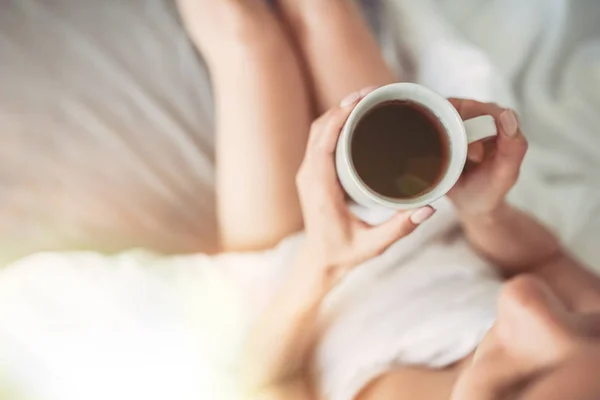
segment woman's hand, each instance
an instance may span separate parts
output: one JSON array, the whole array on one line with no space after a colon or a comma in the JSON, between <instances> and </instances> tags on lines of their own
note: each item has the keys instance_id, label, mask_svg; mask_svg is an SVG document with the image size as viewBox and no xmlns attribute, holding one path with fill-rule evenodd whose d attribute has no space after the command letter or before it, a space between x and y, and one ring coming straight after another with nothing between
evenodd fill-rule
<instances>
[{"instance_id":1,"label":"woman's hand","mask_svg":"<svg viewBox=\"0 0 600 400\"><path fill-rule=\"evenodd\" d=\"M469 149L469 157L471 165L448 195L457 208L461 219L464 232L471 245L491 262L506 276L512 276L559 255L561 250L560 242L551 232L530 216L512 207L505 201L505 197L515 184L528 146L525 138L520 130L517 118L513 111L505 109L493 104L486 104L468 100L450 99L464 120L484 115L494 116L498 126L498 137L487 143L491 147L485 155L483 142L472 144Z\"/></svg>"},{"instance_id":2,"label":"woman's hand","mask_svg":"<svg viewBox=\"0 0 600 400\"><path fill-rule=\"evenodd\" d=\"M452 191L448 194L463 219L492 215L502 208L506 196L518 179L520 168L527 150L528 144L519 127L519 123L516 114L511 110L502 108L497 105L461 99L450 99L450 101L458 111L463 119L466 120L484 115L491 115L497 122L499 133L489 151L484 151L484 143L480 142L473 144L469 147L469 158L473 168L468 168Z\"/></svg>"},{"instance_id":3,"label":"woman's hand","mask_svg":"<svg viewBox=\"0 0 600 400\"><path fill-rule=\"evenodd\" d=\"M395 242L411 233L420 224L432 216L435 212L430 206L410 212L400 212L387 222L379 226L369 226L352 214L346 202L343 190L338 180L335 167L335 151L340 132L349 115L360 99L373 89L369 89L350 96L338 107L331 110L313 123L305 157L297 177L297 182L304 218L306 234L305 253L310 259L302 264L306 267L316 269L316 273L327 279L328 283L335 284L357 265L379 255Z\"/></svg>"}]
</instances>

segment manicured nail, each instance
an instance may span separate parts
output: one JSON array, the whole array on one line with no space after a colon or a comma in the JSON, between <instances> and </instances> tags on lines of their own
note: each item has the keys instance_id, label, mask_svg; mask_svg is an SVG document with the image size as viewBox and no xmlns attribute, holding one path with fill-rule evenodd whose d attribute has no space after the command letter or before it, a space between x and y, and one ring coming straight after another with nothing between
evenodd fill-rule
<instances>
[{"instance_id":1,"label":"manicured nail","mask_svg":"<svg viewBox=\"0 0 600 400\"><path fill-rule=\"evenodd\" d=\"M340 106L344 108L354 104L355 103L362 97L360 91L356 92L349 95L341 101Z\"/></svg>"},{"instance_id":2,"label":"manicured nail","mask_svg":"<svg viewBox=\"0 0 600 400\"><path fill-rule=\"evenodd\" d=\"M411 221L416 225L420 225L421 224L427 220L435 214L436 210L429 206L428 206L415 211L410 217Z\"/></svg>"},{"instance_id":3,"label":"manicured nail","mask_svg":"<svg viewBox=\"0 0 600 400\"><path fill-rule=\"evenodd\" d=\"M506 136L512 137L516 136L519 128L519 123L516 114L513 110L507 109L501 114L500 119L500 124Z\"/></svg>"}]
</instances>

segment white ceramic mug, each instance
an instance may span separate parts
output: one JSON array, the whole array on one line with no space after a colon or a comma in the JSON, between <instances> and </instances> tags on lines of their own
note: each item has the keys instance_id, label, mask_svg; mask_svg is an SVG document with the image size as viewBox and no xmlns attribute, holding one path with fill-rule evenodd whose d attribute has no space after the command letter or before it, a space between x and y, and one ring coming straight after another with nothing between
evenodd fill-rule
<instances>
[{"instance_id":1,"label":"white ceramic mug","mask_svg":"<svg viewBox=\"0 0 600 400\"><path fill-rule=\"evenodd\" d=\"M468 144L497 135L497 126L492 116L484 116L464 121L451 103L441 95L421 85L410 83L396 83L379 88L372 92L362 99L352 112L341 133L338 141L336 153L336 167L339 179L344 189L355 202L366 207L381 207L398 210L414 209L425 206L446 195L457 182L464 168L467 158ZM427 192L417 197L411 198L392 198L381 195L369 188L358 175L352 160L351 144L356 126L367 113L378 105L390 101L408 101L416 103L426 108L439 119L447 135L450 151L446 170L439 182Z\"/></svg>"}]
</instances>

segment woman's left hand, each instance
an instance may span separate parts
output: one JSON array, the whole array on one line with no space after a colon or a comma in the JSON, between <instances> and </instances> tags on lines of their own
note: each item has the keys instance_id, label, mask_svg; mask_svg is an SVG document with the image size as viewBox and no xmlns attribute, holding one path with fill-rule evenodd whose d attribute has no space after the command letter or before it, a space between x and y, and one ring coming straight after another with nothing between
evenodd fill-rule
<instances>
[{"instance_id":1,"label":"woman's left hand","mask_svg":"<svg viewBox=\"0 0 600 400\"><path fill-rule=\"evenodd\" d=\"M518 119L514 111L502 108L495 104L477 102L472 100L456 99L449 99L464 120L478 117L484 115L490 115L495 118L498 126L498 136L494 140L491 150L486 153L482 141L469 145L469 160L474 166L466 170L458 182L448 195L458 210L463 219L491 215L503 205L507 194L517 182L521 166L528 147L527 141L520 130Z\"/></svg>"}]
</instances>

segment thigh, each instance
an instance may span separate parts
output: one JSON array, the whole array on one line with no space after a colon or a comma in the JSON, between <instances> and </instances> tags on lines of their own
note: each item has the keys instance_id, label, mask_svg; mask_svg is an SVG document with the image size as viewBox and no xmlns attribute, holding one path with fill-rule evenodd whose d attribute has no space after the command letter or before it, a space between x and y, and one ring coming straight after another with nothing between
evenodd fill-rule
<instances>
[{"instance_id":1,"label":"thigh","mask_svg":"<svg viewBox=\"0 0 600 400\"><path fill-rule=\"evenodd\" d=\"M343 0L318 1L314 0L299 1L295 0L282 0L282 9L305 60L312 80L313 89L320 113L336 104L344 97L351 93L369 86L380 86L394 82L397 78L385 61L378 43L362 10L353 1ZM381 15L386 11L380 1L374 1L367 9L374 15Z\"/></svg>"},{"instance_id":2,"label":"thigh","mask_svg":"<svg viewBox=\"0 0 600 400\"><path fill-rule=\"evenodd\" d=\"M214 87L217 125L216 149L217 165L217 208L222 247L226 251L251 251L269 248L286 236L302 228L302 218L295 186L295 176L302 160L311 121L309 97L300 62L274 13L261 0L246 2L237 1L205 2L197 21L187 15L187 25L198 48L205 56L210 67ZM228 16L213 29L219 29L219 35L198 35L201 25L193 26L220 16Z\"/></svg>"},{"instance_id":3,"label":"thigh","mask_svg":"<svg viewBox=\"0 0 600 400\"><path fill-rule=\"evenodd\" d=\"M357 400L385 400L389 399L400 400L426 399L431 400L446 400L450 398L453 386L458 378L460 370L460 364L443 370L438 370L423 368L401 368L388 372L376 379L371 383L358 395Z\"/></svg>"}]
</instances>

